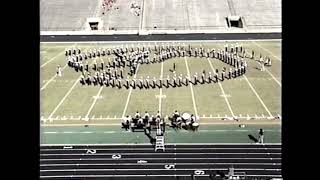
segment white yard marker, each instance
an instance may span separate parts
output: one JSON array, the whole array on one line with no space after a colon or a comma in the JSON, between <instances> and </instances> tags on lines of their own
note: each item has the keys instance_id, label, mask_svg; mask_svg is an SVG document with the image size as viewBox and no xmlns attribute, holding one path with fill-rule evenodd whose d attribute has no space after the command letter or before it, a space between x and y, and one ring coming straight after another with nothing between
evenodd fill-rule
<instances>
[{"instance_id":1,"label":"white yard marker","mask_svg":"<svg viewBox=\"0 0 320 180\"><path fill-rule=\"evenodd\" d=\"M96 98L94 98L94 100L89 109L84 119L86 120L84 121L88 121L89 119L89 117L88 117L90 114L98 98L99 97L100 97L101 92L104 86L101 86L96 96Z\"/></svg>"},{"instance_id":2,"label":"white yard marker","mask_svg":"<svg viewBox=\"0 0 320 180\"><path fill-rule=\"evenodd\" d=\"M52 81L53 81L53 79L57 77L57 74L56 74L46 82L47 83L43 85L40 90L41 91L46 88L47 85ZM62 71L67 67L67 63L62 69Z\"/></svg>"},{"instance_id":3,"label":"white yard marker","mask_svg":"<svg viewBox=\"0 0 320 180\"><path fill-rule=\"evenodd\" d=\"M55 56L40 66L40 68L42 68L50 62L55 59L59 56L65 52L63 51L59 53Z\"/></svg>"},{"instance_id":4,"label":"white yard marker","mask_svg":"<svg viewBox=\"0 0 320 180\"><path fill-rule=\"evenodd\" d=\"M261 103L265 109L268 113L271 118L272 116L272 115L262 100L256 91L253 87L250 82L246 76L245 74L244 77L245 79L249 85L251 89L257 97L258 99Z\"/></svg>"},{"instance_id":5,"label":"white yard marker","mask_svg":"<svg viewBox=\"0 0 320 180\"><path fill-rule=\"evenodd\" d=\"M124 117L126 112L127 108L131 95L133 89L131 86L130 89L127 99L124 110L122 116L123 117ZM139 65L138 63L137 67L136 72L134 76L134 78L136 78L138 71L140 63Z\"/></svg>"},{"instance_id":6,"label":"white yard marker","mask_svg":"<svg viewBox=\"0 0 320 180\"><path fill-rule=\"evenodd\" d=\"M197 118L198 115L196 105L196 104L194 96L193 88L192 83L189 83L190 85L191 92L193 103L195 114ZM185 56L184 58L188 74L189 79L191 79L190 72L188 66L187 60Z\"/></svg>"},{"instance_id":7,"label":"white yard marker","mask_svg":"<svg viewBox=\"0 0 320 180\"><path fill-rule=\"evenodd\" d=\"M159 105L158 109L160 114L161 114L162 98L164 97L162 94L162 87L160 88L159 101ZM161 70L160 79L164 78L163 77L163 60L161 63Z\"/></svg>"},{"instance_id":8,"label":"white yard marker","mask_svg":"<svg viewBox=\"0 0 320 180\"><path fill-rule=\"evenodd\" d=\"M222 96L223 96L226 102L230 112L233 117L234 117L234 114L229 102L227 98L227 95L226 95L222 86L219 80L218 82L219 86L222 92ZM213 72L215 72L214 67L213 68L212 64L208 58L207 57L207 61L208 61L211 68Z\"/></svg>"},{"instance_id":9,"label":"white yard marker","mask_svg":"<svg viewBox=\"0 0 320 180\"><path fill-rule=\"evenodd\" d=\"M74 88L78 83L79 79L80 81L81 76L79 76L79 78L77 80L65 95L59 103L51 113L48 118L51 123L52 121L52 117L57 110L65 100Z\"/></svg>"},{"instance_id":10,"label":"white yard marker","mask_svg":"<svg viewBox=\"0 0 320 180\"><path fill-rule=\"evenodd\" d=\"M280 61L282 60L274 54L274 53L267 49L263 47L257 43L253 41L251 42L260 48L266 51L274 57Z\"/></svg>"}]
</instances>

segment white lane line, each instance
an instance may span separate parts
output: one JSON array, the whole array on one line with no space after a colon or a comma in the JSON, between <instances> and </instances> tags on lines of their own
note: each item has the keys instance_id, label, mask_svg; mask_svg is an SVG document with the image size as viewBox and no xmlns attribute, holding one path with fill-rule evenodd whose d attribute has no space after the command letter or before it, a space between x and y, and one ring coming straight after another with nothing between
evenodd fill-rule
<instances>
[{"instance_id":1,"label":"white lane line","mask_svg":"<svg viewBox=\"0 0 320 180\"><path fill-rule=\"evenodd\" d=\"M40 66L40 68L42 68L50 62L55 59L59 56L64 53L63 51L59 53L55 56Z\"/></svg>"},{"instance_id":2,"label":"white lane line","mask_svg":"<svg viewBox=\"0 0 320 180\"><path fill-rule=\"evenodd\" d=\"M71 92L78 83L79 79L80 81L81 76L81 74L78 79L75 81L73 85L65 95L59 103L51 113L48 118L50 122L54 121L52 119L52 117L54 114L58 109L61 105Z\"/></svg>"},{"instance_id":3,"label":"white lane line","mask_svg":"<svg viewBox=\"0 0 320 180\"><path fill-rule=\"evenodd\" d=\"M85 121L89 121L89 117L88 117L90 114L98 98L94 98L93 102L87 112L86 116L85 117ZM97 97L99 97L104 86L101 86L96 96Z\"/></svg>"},{"instance_id":4,"label":"white lane line","mask_svg":"<svg viewBox=\"0 0 320 180\"><path fill-rule=\"evenodd\" d=\"M89 146L106 146L123 145L133 145L137 146L144 145L150 145L150 143L138 143L140 144L132 143L114 143L110 144L102 143L97 143L89 144L91 143L83 144L78 144L74 143L76 144L42 144L39 146L65 146L69 145L74 146L74 145ZM166 145L244 145L255 146L259 146L259 144L245 143L166 143ZM282 145L282 143L264 143L264 145Z\"/></svg>"},{"instance_id":5,"label":"white lane line","mask_svg":"<svg viewBox=\"0 0 320 180\"><path fill-rule=\"evenodd\" d=\"M197 148L189 147L179 147L179 149L184 150L217 150L221 149L226 150L234 150L232 149L241 150L251 150L262 149L257 147L255 148L233 148L217 147L211 148L213 147L195 147ZM145 148L136 147L132 148L126 148L126 150L153 150L155 149L151 147L149 148ZM124 150L120 148L118 148L99 148L99 150L104 150L113 151ZM40 151L65 151L65 149L55 149L49 148L51 149L40 149ZM281 148L270 148L266 147L268 148L262 148L265 150L281 150ZM79 148L75 149L68 149L68 151L86 150L87 150L87 148L83 149L81 148L77 149ZM170 148L171 147L167 147L166 149L172 150L176 149L174 147Z\"/></svg>"},{"instance_id":6,"label":"white lane line","mask_svg":"<svg viewBox=\"0 0 320 180\"><path fill-rule=\"evenodd\" d=\"M223 95L228 107L230 112L232 116L233 118L234 116L234 114L230 104L228 100L224 90L222 86L220 81L218 81L218 83ZM207 57L207 61L208 61L213 72L215 72L214 68L212 64L208 58Z\"/></svg>"},{"instance_id":7,"label":"white lane line","mask_svg":"<svg viewBox=\"0 0 320 180\"><path fill-rule=\"evenodd\" d=\"M202 154L219 155L219 154L228 155L264 155L268 154L269 155L281 155L281 153L227 153L223 152L217 153L208 153L190 152L182 153L182 152L177 154L191 155L204 155ZM51 154L40 154L40 156L61 156L65 155L72 156L95 156L108 155L112 155L115 153L105 153L93 154L75 153L64 153L62 154L58 153L55 153ZM165 153L160 152L142 153L134 152L136 153L120 153L123 155L156 155L154 154L163 155L176 155L177 153L172 152L172 153L165 152Z\"/></svg>"},{"instance_id":8,"label":"white lane line","mask_svg":"<svg viewBox=\"0 0 320 180\"><path fill-rule=\"evenodd\" d=\"M127 174L125 175L61 175L45 176L40 176L40 178L67 178L65 177L74 178L84 178L95 177L93 178L101 177L105 178L112 177L146 177L146 175L139 175L133 174L131 175ZM256 174L258 175L240 175L238 176L253 177L278 177L282 179L282 175L274 175L270 174L266 175L262 175ZM172 177L173 175L164 174L158 175L149 174L148 177ZM176 174L173 176L180 177L190 177L190 174ZM194 175L196 176L200 176L209 177L210 175L205 174L203 175ZM225 170L227 170L226 168Z\"/></svg>"},{"instance_id":9,"label":"white lane line","mask_svg":"<svg viewBox=\"0 0 320 180\"><path fill-rule=\"evenodd\" d=\"M56 166L118 166L116 165L125 166L129 165L136 166L134 165L141 166L141 164L135 163L120 163L122 164L116 163L95 163L89 164L85 163L81 164L75 164L69 163L71 164L41 164L39 165L43 167ZM222 165L226 164L235 165L275 165L281 165L281 163L200 163L194 162L196 163L175 163L175 165L213 165ZM164 162L162 163L148 163L145 165L162 165L169 164Z\"/></svg>"},{"instance_id":10,"label":"white lane line","mask_svg":"<svg viewBox=\"0 0 320 180\"><path fill-rule=\"evenodd\" d=\"M179 160L183 160L181 159L187 160L202 159L219 160L225 160L229 159L234 160L270 160L270 158L169 158L171 157L163 158L159 158L153 157L155 158L144 158L142 159L151 160L173 160L171 159ZM40 161L67 161L78 160L81 158L71 158L65 159L61 158L57 159L49 159L41 158ZM86 160L92 161L101 160L114 160L111 158L86 158ZM141 158L126 158L126 160L141 160ZM281 160L281 158L271 158L274 160Z\"/></svg>"},{"instance_id":11,"label":"white lane line","mask_svg":"<svg viewBox=\"0 0 320 180\"><path fill-rule=\"evenodd\" d=\"M278 60L281 61L281 59L274 54L274 53L267 49L263 47L257 43L253 41L252 42L252 43L259 47L261 49L265 50L266 51Z\"/></svg>"},{"instance_id":12,"label":"white lane line","mask_svg":"<svg viewBox=\"0 0 320 180\"><path fill-rule=\"evenodd\" d=\"M268 113L270 117L274 117L272 115L262 100L256 91L251 84L245 74L244 77L245 79L249 85L251 89L254 93L265 109Z\"/></svg>"},{"instance_id":13,"label":"white lane line","mask_svg":"<svg viewBox=\"0 0 320 180\"><path fill-rule=\"evenodd\" d=\"M193 105L196 117L198 117L198 112L197 111L195 99L193 89L192 83L188 83L190 84L190 88L192 97ZM184 57L185 62L188 74L189 79L191 79L190 73L186 57Z\"/></svg>"},{"instance_id":14,"label":"white lane line","mask_svg":"<svg viewBox=\"0 0 320 180\"><path fill-rule=\"evenodd\" d=\"M129 104L129 102L133 88L131 87L130 86L130 90L128 95L127 98L126 102L122 116L122 118L125 117L126 112L128 104ZM140 64L138 64L137 67L136 72L134 76L134 78L136 78Z\"/></svg>"},{"instance_id":15,"label":"white lane line","mask_svg":"<svg viewBox=\"0 0 320 180\"><path fill-rule=\"evenodd\" d=\"M118 171L180 171L197 170L200 168L188 168L184 169L116 169ZM40 172L48 172L65 171L115 171L115 169L49 169L51 170L40 170ZM277 168L268 169L262 168L258 169L258 168L251 169L241 168L234 168L235 170L250 171L281 171L281 169ZM229 170L226 168L214 168L210 169L206 168L202 168L201 170Z\"/></svg>"},{"instance_id":16,"label":"white lane line","mask_svg":"<svg viewBox=\"0 0 320 180\"><path fill-rule=\"evenodd\" d=\"M159 105L158 109L160 114L161 114L162 98L162 86L160 89L159 101ZM160 79L164 78L163 77L163 60L161 63L161 72Z\"/></svg>"},{"instance_id":17,"label":"white lane line","mask_svg":"<svg viewBox=\"0 0 320 180\"><path fill-rule=\"evenodd\" d=\"M41 91L46 88L46 87L53 79L57 77L57 74L56 74L51 78L49 79L43 87L41 87L40 91ZM62 69L62 71L67 67L67 63Z\"/></svg>"}]
</instances>

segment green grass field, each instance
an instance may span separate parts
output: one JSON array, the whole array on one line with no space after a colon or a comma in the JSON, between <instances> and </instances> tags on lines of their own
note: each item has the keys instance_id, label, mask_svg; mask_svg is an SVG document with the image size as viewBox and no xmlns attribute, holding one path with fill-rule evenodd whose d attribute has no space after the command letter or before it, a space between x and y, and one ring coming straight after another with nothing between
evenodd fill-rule
<instances>
[{"instance_id":1,"label":"green grass field","mask_svg":"<svg viewBox=\"0 0 320 180\"><path fill-rule=\"evenodd\" d=\"M169 115L175 110L197 114L200 118L200 127L213 126L209 124L225 124L219 129L237 128L236 124L253 124L257 129L272 124L280 129L281 121L267 119L267 117L281 115L281 41L242 41L240 42L250 53L253 48L257 55L269 56L272 60L272 65L263 72L255 68L259 67L258 63L248 59L248 69L245 76L230 80L226 80L220 83L202 84L184 87L172 88L135 90L95 86L82 86L77 80L80 74L66 66L64 52L65 48L78 47L84 51L96 48L120 47L126 45L135 47L137 44L154 45L155 42L137 43L76 43L41 43L40 58L40 77L41 125L45 132L51 126L59 126L59 128L74 128L77 132L77 126L90 125L100 125L105 128L114 128L120 125L120 119L123 114L133 115L137 110L141 112L147 111L151 114L155 114L160 108L162 116ZM172 76L171 68L174 62L176 63L176 74L188 75L188 69L191 75L196 72L200 73L204 70L207 72L212 71L212 67L220 69L226 65L215 59L208 60L204 58L190 58L177 58L168 60L163 63L163 77ZM161 74L161 63L139 66L137 77L147 76L159 78ZM219 42L191 42L192 46L199 47L222 49L227 42L218 41ZM239 117L253 117L251 120L242 119L238 122L221 120L222 116L232 117L232 114ZM42 134L42 143L50 143L51 136L57 134ZM62 77L56 77L56 68L59 64L63 69ZM197 132L203 137L212 135L210 131ZM218 142L223 141L224 131L218 131L222 138ZM166 97L160 100L156 96L161 94ZM272 141L280 142L280 132L278 132L279 137ZM176 140L172 137L168 136L170 143ZM187 142L177 137L176 141ZM90 121L83 120L88 115ZM52 140L53 144L61 141ZM52 117L52 122L47 118ZM228 42L229 45L236 42ZM247 132L241 132L246 136ZM184 132L179 136L185 136ZM209 142L208 138L203 142ZM156 43L162 45L161 41ZM226 141L231 142L232 138ZM100 98L95 99L96 95ZM104 59L109 57L101 57Z\"/></svg>"}]
</instances>

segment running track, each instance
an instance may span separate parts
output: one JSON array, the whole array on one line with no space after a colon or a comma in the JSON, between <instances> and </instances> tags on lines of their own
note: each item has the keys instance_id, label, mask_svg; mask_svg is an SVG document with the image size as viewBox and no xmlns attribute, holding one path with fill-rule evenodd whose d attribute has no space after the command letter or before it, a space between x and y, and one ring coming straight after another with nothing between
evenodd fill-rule
<instances>
[{"instance_id":1,"label":"running track","mask_svg":"<svg viewBox=\"0 0 320 180\"><path fill-rule=\"evenodd\" d=\"M266 144L262 145L256 144L205 144L179 145L171 144L166 146L166 152L154 152L153 146L146 144L140 145L63 145L42 145L40 148L40 175L41 179L86 179L91 178L96 179L100 178L105 179L166 179L170 180L177 179L192 179L192 174L197 170L203 170L205 175L195 175L193 179L213 179L209 174L214 174L219 170L226 173L229 167L233 166L235 173L245 172L247 179L265 180L274 177L281 177L281 144ZM112 159L113 154L121 154L121 159ZM172 165L176 166L171 169L166 169L164 165ZM148 161L146 163L136 163L140 160Z\"/></svg>"}]
</instances>

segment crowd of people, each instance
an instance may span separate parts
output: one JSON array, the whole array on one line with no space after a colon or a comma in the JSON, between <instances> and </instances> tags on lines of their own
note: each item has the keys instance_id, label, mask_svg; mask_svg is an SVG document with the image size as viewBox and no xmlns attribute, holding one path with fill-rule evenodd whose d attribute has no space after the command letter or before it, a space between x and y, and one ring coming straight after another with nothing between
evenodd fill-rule
<instances>
[{"instance_id":1,"label":"crowd of people","mask_svg":"<svg viewBox=\"0 0 320 180\"><path fill-rule=\"evenodd\" d=\"M98 49L90 50L87 52L81 52L81 49L67 49L65 53L68 66L72 68L77 72L81 72L80 84L85 85L97 85L110 87L127 88L150 88L175 87L188 86L190 82L195 85L197 84L214 83L238 77L246 73L247 67L247 63L241 55L245 56L244 49L242 46L230 47L226 47L225 50L213 49L195 48L190 45L169 45L165 46L156 45L152 48L143 46L139 46L135 48L131 47L131 48L126 47L109 49ZM228 70L225 66L222 70L214 69L214 72L207 72L204 70L201 72L197 72L190 76L181 74L177 75L175 72L175 64L174 62L173 75L161 79L156 77L150 78L149 76L137 78L135 76L139 64L147 64L160 63L164 61L176 57L194 57L215 58L231 66ZM107 63L100 57L114 55L112 59L109 57ZM93 59L91 64L87 63L89 59ZM270 57L267 64L267 65L271 65ZM56 72L61 75L61 68ZM152 59L150 56L152 51L154 51ZM126 72L125 68L129 68Z\"/></svg>"}]
</instances>

